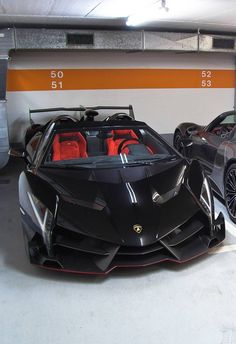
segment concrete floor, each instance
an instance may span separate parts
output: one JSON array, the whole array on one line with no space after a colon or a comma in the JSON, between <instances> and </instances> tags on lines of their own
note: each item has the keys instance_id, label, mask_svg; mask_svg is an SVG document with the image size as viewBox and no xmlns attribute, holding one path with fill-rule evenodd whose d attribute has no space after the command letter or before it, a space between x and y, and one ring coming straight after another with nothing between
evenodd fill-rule
<instances>
[{"instance_id":1,"label":"concrete floor","mask_svg":"<svg viewBox=\"0 0 236 344\"><path fill-rule=\"evenodd\" d=\"M0 235L0 344L7 344L55 344L96 344L145 344L231 344L236 342L236 228L227 220L227 237L223 246L213 252L195 261L181 266L167 263L140 270L118 270L105 277L87 277L47 271L31 266L26 259L19 217L17 193L17 178L23 165L18 161L11 161L7 168L0 172L0 216L1 220ZM223 205L216 201L216 210L224 209Z\"/></svg>"}]
</instances>

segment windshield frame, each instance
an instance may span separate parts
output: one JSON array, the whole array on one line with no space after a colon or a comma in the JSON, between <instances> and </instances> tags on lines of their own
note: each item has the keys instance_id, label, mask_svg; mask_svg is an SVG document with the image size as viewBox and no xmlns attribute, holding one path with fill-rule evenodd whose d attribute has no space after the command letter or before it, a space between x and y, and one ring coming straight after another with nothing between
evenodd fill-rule
<instances>
[{"instance_id":1,"label":"windshield frame","mask_svg":"<svg viewBox=\"0 0 236 344\"><path fill-rule=\"evenodd\" d=\"M133 166L141 164L145 165L170 158L172 160L174 156L178 157L179 155L177 151L167 142L153 129L143 122L131 121L126 121L126 123L114 123L114 125L106 123L97 122L88 123L84 123L76 126L60 127L59 128L55 127L50 132L46 146L46 148L43 152L43 156L39 157L40 162L38 166L39 167L55 168L60 166L67 168L71 165L72 168L85 168L89 165L95 168L115 168L127 166ZM131 160L120 164L120 161L114 162L108 167L106 163L102 164L98 167L96 166L96 161L86 164L75 162L75 159L55 161L56 162L45 162L51 148L52 143L54 138L56 134L68 132L77 132L102 130L108 130L106 129L114 130L125 130L129 129L133 130L143 130L147 131L151 135L159 142L167 152L167 154L162 154L164 157L160 158L153 156L153 158L144 157L140 156L136 161L131 159ZM104 155L103 155L99 157L102 159L109 157ZM80 158L82 159L95 158L91 156L87 158ZM107 162L109 166L109 159ZM117 155L112 158L116 157L117 159ZM97 162L99 165L99 160ZM122 156L121 159L122 162Z\"/></svg>"}]
</instances>

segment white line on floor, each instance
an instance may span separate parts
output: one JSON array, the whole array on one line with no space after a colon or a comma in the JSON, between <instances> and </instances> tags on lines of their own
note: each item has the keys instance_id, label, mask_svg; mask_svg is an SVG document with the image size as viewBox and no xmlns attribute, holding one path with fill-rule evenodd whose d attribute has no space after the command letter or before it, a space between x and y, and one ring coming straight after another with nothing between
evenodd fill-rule
<instances>
[{"instance_id":1,"label":"white line on floor","mask_svg":"<svg viewBox=\"0 0 236 344\"><path fill-rule=\"evenodd\" d=\"M236 237L236 226L234 225L233 227L232 225L227 223L227 221L225 221L226 225L226 231L230 233L232 236Z\"/></svg>"},{"instance_id":2,"label":"white line on floor","mask_svg":"<svg viewBox=\"0 0 236 344\"><path fill-rule=\"evenodd\" d=\"M226 245L218 246L213 248L208 251L208 254L215 254L227 252L234 251L236 251L236 244L232 244L230 245Z\"/></svg>"}]
</instances>

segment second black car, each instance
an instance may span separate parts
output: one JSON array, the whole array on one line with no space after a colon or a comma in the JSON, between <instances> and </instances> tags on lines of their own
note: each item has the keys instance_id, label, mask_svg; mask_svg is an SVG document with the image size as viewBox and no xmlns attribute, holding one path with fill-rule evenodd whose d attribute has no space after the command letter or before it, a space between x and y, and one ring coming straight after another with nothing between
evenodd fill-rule
<instances>
[{"instance_id":1,"label":"second black car","mask_svg":"<svg viewBox=\"0 0 236 344\"><path fill-rule=\"evenodd\" d=\"M185 156L189 158L198 159L203 166L210 177L214 191L225 199L226 208L231 219L236 224L236 111L229 111L221 114L217 117L209 124L205 126L192 123L181 123L176 129L174 135L174 147Z\"/></svg>"}]
</instances>

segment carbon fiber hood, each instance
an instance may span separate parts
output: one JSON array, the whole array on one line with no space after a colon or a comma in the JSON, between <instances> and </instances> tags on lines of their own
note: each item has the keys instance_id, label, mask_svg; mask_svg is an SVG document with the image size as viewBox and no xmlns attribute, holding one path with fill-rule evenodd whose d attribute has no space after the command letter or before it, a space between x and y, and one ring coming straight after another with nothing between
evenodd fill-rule
<instances>
[{"instance_id":1,"label":"carbon fiber hood","mask_svg":"<svg viewBox=\"0 0 236 344\"><path fill-rule=\"evenodd\" d=\"M91 169L75 170L50 168L45 170L41 176L51 184L58 194L60 199L57 220L59 226L99 239L121 245L134 246L145 246L153 243L195 214L199 208L190 193L181 182L181 177L186 167L186 161L177 157L177 159L157 163L153 165L137 166L113 169ZM133 227L137 224L142 227L141 232L137 233Z\"/></svg>"}]
</instances>

